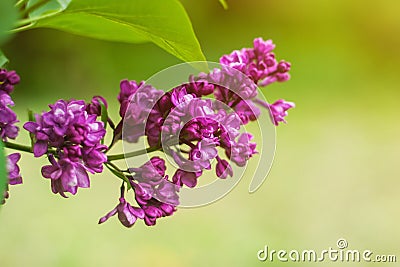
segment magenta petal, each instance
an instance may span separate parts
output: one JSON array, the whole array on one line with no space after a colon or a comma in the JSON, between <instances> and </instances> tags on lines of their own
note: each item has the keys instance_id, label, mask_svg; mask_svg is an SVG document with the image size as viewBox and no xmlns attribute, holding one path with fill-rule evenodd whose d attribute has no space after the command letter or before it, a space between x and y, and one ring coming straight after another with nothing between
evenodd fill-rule
<instances>
[{"instance_id":1,"label":"magenta petal","mask_svg":"<svg viewBox=\"0 0 400 267\"><path fill-rule=\"evenodd\" d=\"M90 186L90 182L89 177L87 173L83 167L79 166L75 168L76 177L77 177L78 186L84 188L89 188Z\"/></svg>"},{"instance_id":2,"label":"magenta petal","mask_svg":"<svg viewBox=\"0 0 400 267\"><path fill-rule=\"evenodd\" d=\"M47 142L43 141L39 141L34 144L33 151L35 157L39 157L43 155L47 152L48 146L47 147Z\"/></svg>"},{"instance_id":3,"label":"magenta petal","mask_svg":"<svg viewBox=\"0 0 400 267\"><path fill-rule=\"evenodd\" d=\"M99 220L98 224L104 223L106 221L111 217L115 215L117 213L117 209L115 208L112 210L104 216L101 218Z\"/></svg>"},{"instance_id":4,"label":"magenta petal","mask_svg":"<svg viewBox=\"0 0 400 267\"><path fill-rule=\"evenodd\" d=\"M193 172L186 172L181 178L181 182L187 186L191 188L195 187L197 184L197 178L195 173Z\"/></svg>"},{"instance_id":5,"label":"magenta petal","mask_svg":"<svg viewBox=\"0 0 400 267\"><path fill-rule=\"evenodd\" d=\"M124 209L124 211L118 213L118 218L123 225L127 227L131 227L136 221L137 219L138 218L131 213L130 213L128 209Z\"/></svg>"},{"instance_id":6,"label":"magenta petal","mask_svg":"<svg viewBox=\"0 0 400 267\"><path fill-rule=\"evenodd\" d=\"M128 208L130 212L131 213L137 217L138 218L143 219L145 215L144 211L143 210L143 209L136 207L134 207L130 205L128 205Z\"/></svg>"},{"instance_id":7,"label":"magenta petal","mask_svg":"<svg viewBox=\"0 0 400 267\"><path fill-rule=\"evenodd\" d=\"M62 170L55 166L51 165L45 165L47 166L43 166L41 170L43 177L48 178L54 179L58 179L61 175L62 174Z\"/></svg>"},{"instance_id":8,"label":"magenta petal","mask_svg":"<svg viewBox=\"0 0 400 267\"><path fill-rule=\"evenodd\" d=\"M23 127L26 130L32 133L34 133L36 130L38 126L39 125L35 122L26 122Z\"/></svg>"}]
</instances>

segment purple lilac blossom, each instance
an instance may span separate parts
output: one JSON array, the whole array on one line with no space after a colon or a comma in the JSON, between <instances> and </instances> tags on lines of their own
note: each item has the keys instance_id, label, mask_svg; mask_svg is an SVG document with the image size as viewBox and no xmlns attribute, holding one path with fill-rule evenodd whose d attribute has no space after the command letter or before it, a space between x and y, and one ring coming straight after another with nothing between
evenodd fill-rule
<instances>
[{"instance_id":1,"label":"purple lilac blossom","mask_svg":"<svg viewBox=\"0 0 400 267\"><path fill-rule=\"evenodd\" d=\"M165 175L166 168L164 160L158 157L153 157L139 168L130 168L129 170L133 175L132 177L134 181L138 182L138 184L141 188L149 193L154 197L160 201L175 205L175 206L179 204L179 198L177 193L179 190L179 186L177 186L168 180L168 175Z\"/></svg>"},{"instance_id":2,"label":"purple lilac blossom","mask_svg":"<svg viewBox=\"0 0 400 267\"><path fill-rule=\"evenodd\" d=\"M101 116L101 108L103 104L106 109L108 108L108 106L107 101L101 96L94 96L91 101L91 102L87 104L86 109L87 113L91 115L93 114L99 116Z\"/></svg>"},{"instance_id":3,"label":"purple lilac blossom","mask_svg":"<svg viewBox=\"0 0 400 267\"><path fill-rule=\"evenodd\" d=\"M185 185L190 188L192 188L196 186L197 184L197 179L202 175L202 171L192 172L186 171L181 169L177 169L173 177L173 182L177 185L181 186Z\"/></svg>"},{"instance_id":4,"label":"purple lilac blossom","mask_svg":"<svg viewBox=\"0 0 400 267\"><path fill-rule=\"evenodd\" d=\"M14 103L10 95L13 91L15 86L20 82L20 78L15 71L8 71L5 69L0 69L0 139L6 142L8 138L13 139L17 137L19 129L15 124L18 122L17 117L13 110L10 107L14 106Z\"/></svg>"},{"instance_id":5,"label":"purple lilac blossom","mask_svg":"<svg viewBox=\"0 0 400 267\"><path fill-rule=\"evenodd\" d=\"M124 137L125 141L130 142L137 142L141 136L145 135L145 125L148 120L149 114L151 110L158 100L164 93L162 90L158 90L151 86L144 83L144 81L138 83L135 81L122 80L120 84L120 92L118 96L118 99L121 105L120 108L120 115L122 119L121 123L117 127L118 131L115 135L119 138L123 135L119 132L122 131L122 122L126 134Z\"/></svg>"},{"instance_id":6,"label":"purple lilac blossom","mask_svg":"<svg viewBox=\"0 0 400 267\"><path fill-rule=\"evenodd\" d=\"M119 200L119 204L112 210L99 220L99 224L101 224L108 220L108 219L116 214L117 214L119 220L124 226L129 228L133 226L137 219L143 219L145 215L143 209L136 207L131 206L126 200L124 197L120 197Z\"/></svg>"},{"instance_id":7,"label":"purple lilac blossom","mask_svg":"<svg viewBox=\"0 0 400 267\"><path fill-rule=\"evenodd\" d=\"M20 153L14 153L7 156L7 167L9 183L11 185L22 184L22 178L20 173L20 169L17 163L20 159L21 157Z\"/></svg>"},{"instance_id":8,"label":"purple lilac blossom","mask_svg":"<svg viewBox=\"0 0 400 267\"><path fill-rule=\"evenodd\" d=\"M292 102L288 102L282 99L277 100L277 101L270 105L269 106L273 120L274 124L277 126L279 122L283 122L286 123L286 120L283 118L288 115L287 110L289 110L291 108L295 107L295 104Z\"/></svg>"},{"instance_id":9,"label":"purple lilac blossom","mask_svg":"<svg viewBox=\"0 0 400 267\"><path fill-rule=\"evenodd\" d=\"M54 105L49 105L50 111L44 112L40 115L36 115L36 122L26 122L23 127L34 136L34 142L33 151L36 158L48 153L49 149L56 149L49 156L50 165L42 166L42 175L46 178L51 179L51 185L52 191L66 197L65 191L75 195L79 187L85 188L90 187L90 181L87 172L96 173L102 172L103 168L103 163L107 161L107 156L104 154L108 147L100 143L106 132L102 121L97 121L99 100L106 106L105 99L103 103L102 97L95 97L88 106L83 100L69 100L71 101L59 100Z\"/></svg>"},{"instance_id":10,"label":"purple lilac blossom","mask_svg":"<svg viewBox=\"0 0 400 267\"><path fill-rule=\"evenodd\" d=\"M250 143L250 140L254 139L253 138L253 136L249 133L244 133L239 136L237 143L236 141L232 141L230 147L230 149L225 150L226 152L227 157L230 159L239 166L241 167L245 166L247 160L255 154L257 153L256 148L256 143Z\"/></svg>"},{"instance_id":11,"label":"purple lilac blossom","mask_svg":"<svg viewBox=\"0 0 400 267\"><path fill-rule=\"evenodd\" d=\"M20 169L17 163L20 159L21 157L20 153L14 153L7 156L7 166L6 164L8 175L8 182L6 188L6 189L3 193L3 198L2 202L0 202L1 205L5 204L5 200L9 198L9 194L8 189L9 191L9 185L13 185L22 184L23 182L22 177L20 173Z\"/></svg>"},{"instance_id":12,"label":"purple lilac blossom","mask_svg":"<svg viewBox=\"0 0 400 267\"><path fill-rule=\"evenodd\" d=\"M232 177L233 176L233 172L232 168L229 163L229 162L223 159L222 159L218 156L217 158L216 173L217 176L223 179L225 179L228 175Z\"/></svg>"}]
</instances>

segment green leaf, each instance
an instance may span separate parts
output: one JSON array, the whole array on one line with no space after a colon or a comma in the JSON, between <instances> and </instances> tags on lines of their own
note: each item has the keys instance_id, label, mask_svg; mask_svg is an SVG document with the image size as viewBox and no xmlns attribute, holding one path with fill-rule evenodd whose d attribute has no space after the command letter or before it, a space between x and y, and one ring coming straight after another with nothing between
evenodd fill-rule
<instances>
[{"instance_id":1,"label":"green leaf","mask_svg":"<svg viewBox=\"0 0 400 267\"><path fill-rule=\"evenodd\" d=\"M0 0L0 45L1 45L10 37L10 33L9 32L15 25L18 18L18 11L14 5L15 4L15 0Z\"/></svg>"},{"instance_id":2,"label":"green leaf","mask_svg":"<svg viewBox=\"0 0 400 267\"><path fill-rule=\"evenodd\" d=\"M205 59L193 30L190 20L179 0L120 0L116 1L106 0L76 0L71 2L65 10L52 16L40 19L31 26L37 28L41 27L52 28L84 36L105 40L131 43L152 42L178 58L187 61L204 61Z\"/></svg>"},{"instance_id":3,"label":"green leaf","mask_svg":"<svg viewBox=\"0 0 400 267\"><path fill-rule=\"evenodd\" d=\"M61 12L66 9L72 0L30 0L27 5L27 10L33 9L32 12L29 12L29 17L33 19L35 18L39 19L39 18L55 14Z\"/></svg>"},{"instance_id":4,"label":"green leaf","mask_svg":"<svg viewBox=\"0 0 400 267\"><path fill-rule=\"evenodd\" d=\"M7 57L3 54L1 50L0 51L0 68L4 66L9 61Z\"/></svg>"},{"instance_id":5,"label":"green leaf","mask_svg":"<svg viewBox=\"0 0 400 267\"><path fill-rule=\"evenodd\" d=\"M222 5L225 10L229 9L228 8L228 5L226 1L224 0L219 0L220 4Z\"/></svg>"},{"instance_id":6,"label":"green leaf","mask_svg":"<svg viewBox=\"0 0 400 267\"><path fill-rule=\"evenodd\" d=\"M8 181L8 175L6 166L7 164L4 152L4 146L2 141L0 139L0 203L2 202L7 185Z\"/></svg>"}]
</instances>

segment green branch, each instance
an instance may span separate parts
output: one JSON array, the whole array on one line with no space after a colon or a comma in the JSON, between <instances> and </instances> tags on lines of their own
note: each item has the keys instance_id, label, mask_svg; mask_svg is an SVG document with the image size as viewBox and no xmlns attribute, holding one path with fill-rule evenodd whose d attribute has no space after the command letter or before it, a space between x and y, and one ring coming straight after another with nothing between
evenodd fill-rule
<instances>
[{"instance_id":1,"label":"green branch","mask_svg":"<svg viewBox=\"0 0 400 267\"><path fill-rule=\"evenodd\" d=\"M22 145L14 143L6 142L4 142L5 147L8 148L21 151L31 153L33 153L32 148L29 146Z\"/></svg>"},{"instance_id":2,"label":"green branch","mask_svg":"<svg viewBox=\"0 0 400 267\"><path fill-rule=\"evenodd\" d=\"M163 149L160 147L152 147L148 148L131 152L122 154L111 155L107 157L108 161L120 160L123 159L137 156L142 155L153 152L157 151L161 151Z\"/></svg>"},{"instance_id":3,"label":"green branch","mask_svg":"<svg viewBox=\"0 0 400 267\"><path fill-rule=\"evenodd\" d=\"M148 148L139 150L127 153L121 154L109 155L107 158L108 162L114 161L115 160L119 160L132 157L138 156L157 151L161 151L163 149L160 147L150 147ZM4 142L4 146L7 148L30 153L33 153L32 147L30 146L23 145L9 142ZM47 151L54 154L57 151L51 149Z\"/></svg>"}]
</instances>

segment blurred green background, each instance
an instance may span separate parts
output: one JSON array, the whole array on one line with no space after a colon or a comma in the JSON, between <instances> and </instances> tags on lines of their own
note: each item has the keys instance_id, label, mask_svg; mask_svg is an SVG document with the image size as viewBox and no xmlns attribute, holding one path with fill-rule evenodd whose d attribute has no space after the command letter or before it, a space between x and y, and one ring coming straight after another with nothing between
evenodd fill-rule
<instances>
[{"instance_id":1,"label":"blurred green background","mask_svg":"<svg viewBox=\"0 0 400 267\"><path fill-rule=\"evenodd\" d=\"M140 221L131 229L125 229L115 218L98 227L97 220L117 204L119 181L107 172L92 177L92 189L80 191L68 200L51 193L49 181L40 176L40 166L47 161L24 155L21 162L24 185L11 187L10 198L0 213L0 267L22 266L243 266L337 266L341 263L302 263L258 262L256 253L266 245L273 249L325 249L336 246L336 241L342 237L347 239L350 249L370 249L376 254L396 254L400 261L399 193L400 183L399 159L400 143L399 105L400 39L400 1L327 0L285 1L228 1L229 9L225 12L217 0L183 1L208 60L215 61L223 54L242 47L250 47L254 37L272 38L277 45L277 59L286 59L292 63L292 80L283 84L274 84L263 90L270 102L281 97L296 102L297 107L289 113L288 124L278 127L276 158L271 172L263 186L254 194L247 193L250 176L245 177L229 195L214 204L196 209L181 209L172 217L159 220L155 227L147 227ZM106 96L111 106L111 115L117 119L118 109L116 97L121 79L144 79L169 66L180 62L153 44L130 45L92 40L52 30L33 30L19 34L4 47L4 51L11 60L9 68L17 70L22 79L13 96L20 119L25 121L27 106L39 112L59 98L76 98L89 100L91 96L99 94ZM27 135L21 132L18 142L27 141ZM396 266L392 264L370 263L371 266ZM360 264L342 263L346 266L360 266Z\"/></svg>"}]
</instances>

